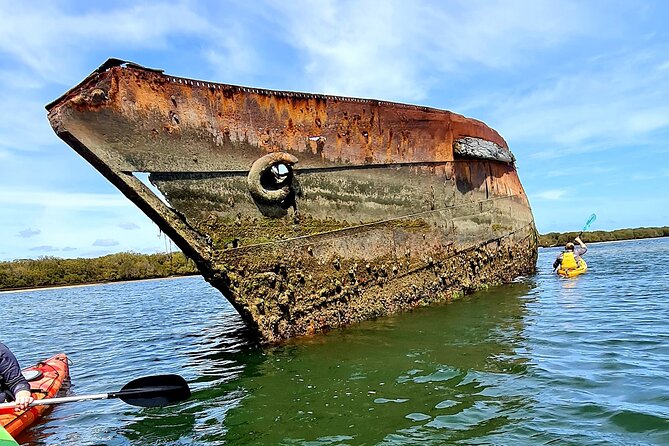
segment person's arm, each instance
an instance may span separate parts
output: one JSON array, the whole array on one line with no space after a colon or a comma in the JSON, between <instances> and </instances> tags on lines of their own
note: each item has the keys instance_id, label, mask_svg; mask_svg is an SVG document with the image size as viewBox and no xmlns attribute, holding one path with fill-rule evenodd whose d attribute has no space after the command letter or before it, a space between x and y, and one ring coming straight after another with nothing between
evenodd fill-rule
<instances>
[{"instance_id":1,"label":"person's arm","mask_svg":"<svg viewBox=\"0 0 669 446\"><path fill-rule=\"evenodd\" d=\"M575 254L579 256L585 254L587 251L587 247L585 243L579 238L581 237L576 237L575 240L580 246L580 247L577 253L575 249Z\"/></svg>"},{"instance_id":2,"label":"person's arm","mask_svg":"<svg viewBox=\"0 0 669 446\"><path fill-rule=\"evenodd\" d=\"M559 254L553 264L553 268L554 270L558 268L561 264L562 258L562 254Z\"/></svg>"},{"instance_id":3,"label":"person's arm","mask_svg":"<svg viewBox=\"0 0 669 446\"><path fill-rule=\"evenodd\" d=\"M18 362L14 355L4 344L0 343L0 377L4 382L6 386L14 396L17 410L23 410L27 408L33 400L30 390L30 385L23 376Z\"/></svg>"}]
</instances>

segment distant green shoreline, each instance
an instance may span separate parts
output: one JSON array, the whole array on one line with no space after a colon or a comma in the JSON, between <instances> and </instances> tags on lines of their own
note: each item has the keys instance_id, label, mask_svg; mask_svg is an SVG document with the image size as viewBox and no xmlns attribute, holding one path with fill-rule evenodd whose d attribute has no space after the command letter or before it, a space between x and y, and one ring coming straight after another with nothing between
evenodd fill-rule
<instances>
[{"instance_id":1,"label":"distant green shoreline","mask_svg":"<svg viewBox=\"0 0 669 446\"><path fill-rule=\"evenodd\" d=\"M581 235L581 239L586 243L642 239L649 238L664 237L669 236L669 226L663 227L646 227L630 229L622 229L611 231L589 231L585 232ZM573 241L575 237L579 235L578 231L574 232L567 232L563 233L553 232L539 235L539 247L545 247L563 246L568 242Z\"/></svg>"},{"instance_id":2,"label":"distant green shoreline","mask_svg":"<svg viewBox=\"0 0 669 446\"><path fill-rule=\"evenodd\" d=\"M23 259L5 262L0 262L0 291L8 291L106 283L152 279L199 274L193 262L180 252L152 254L141 254L129 252L124 252L96 258L63 259L55 257L43 257L36 259ZM610 231L591 231L583 233L581 237L585 243L651 238L669 236L669 227L661 227L626 229ZM564 246L568 241L572 241L580 232L568 232L562 233L553 232L539 235L539 247Z\"/></svg>"},{"instance_id":3,"label":"distant green shoreline","mask_svg":"<svg viewBox=\"0 0 669 446\"><path fill-rule=\"evenodd\" d=\"M141 254L129 252L124 252L96 258L63 259L54 257L43 257L36 259L22 259L6 262L0 262L0 291L31 289L129 281L191 275L199 273L193 262L180 252L152 254Z\"/></svg>"},{"instance_id":4,"label":"distant green shoreline","mask_svg":"<svg viewBox=\"0 0 669 446\"><path fill-rule=\"evenodd\" d=\"M192 273L194 274L178 275L174 275L162 277L158 277L137 279L124 280L104 282L95 282L74 284L62 285L55 285L34 287L22 288L16 288L0 289L0 294L5 293L18 293L22 292L46 290L68 288L88 287L92 286L114 284L121 284L131 282L156 281L185 278L199 275L199 273Z\"/></svg>"}]
</instances>

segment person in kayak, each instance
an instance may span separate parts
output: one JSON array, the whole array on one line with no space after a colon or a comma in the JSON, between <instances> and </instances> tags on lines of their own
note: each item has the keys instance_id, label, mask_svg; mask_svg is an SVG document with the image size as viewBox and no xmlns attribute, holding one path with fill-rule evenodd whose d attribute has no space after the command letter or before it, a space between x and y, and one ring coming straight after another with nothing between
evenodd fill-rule
<instances>
[{"instance_id":1,"label":"person in kayak","mask_svg":"<svg viewBox=\"0 0 669 446\"><path fill-rule=\"evenodd\" d=\"M587 247L580 237L576 237L575 240L580 246L576 248L573 242L566 243L564 251L559 254L553 264L553 269L556 270L561 267L566 270L574 269L578 268L581 262L581 256L587 252Z\"/></svg>"},{"instance_id":2,"label":"person in kayak","mask_svg":"<svg viewBox=\"0 0 669 446\"><path fill-rule=\"evenodd\" d=\"M6 345L0 342L0 402L11 401L16 401L16 410L25 410L34 400L31 394L29 383L23 376L18 362L16 358Z\"/></svg>"}]
</instances>

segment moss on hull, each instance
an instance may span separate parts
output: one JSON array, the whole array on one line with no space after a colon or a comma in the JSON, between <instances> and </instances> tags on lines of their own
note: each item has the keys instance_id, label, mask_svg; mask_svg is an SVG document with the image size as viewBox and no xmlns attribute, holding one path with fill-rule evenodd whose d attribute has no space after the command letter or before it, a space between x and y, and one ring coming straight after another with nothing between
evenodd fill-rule
<instances>
[{"instance_id":1,"label":"moss on hull","mask_svg":"<svg viewBox=\"0 0 669 446\"><path fill-rule=\"evenodd\" d=\"M448 301L461 294L472 292L483 287L512 281L516 276L534 273L537 253L537 236L533 223L521 223L526 220L509 220L507 214L511 212L520 215L528 210L510 196L504 200L487 200L429 212L422 215L333 229L331 220L322 222L310 217L306 225L319 233L265 243L243 245L218 251L213 263L214 274L204 276L225 294L265 342L277 342L293 336L309 334L437 302ZM217 229L226 234L235 229L227 227L223 219L207 227L215 240ZM298 225L286 217L285 225ZM277 225L280 220L267 220Z\"/></svg>"},{"instance_id":2,"label":"moss on hull","mask_svg":"<svg viewBox=\"0 0 669 446\"><path fill-rule=\"evenodd\" d=\"M292 252L265 250L261 253L251 250L244 253L227 252L224 269L210 278L211 282L226 295L240 296L234 301L238 310L248 320L253 321L253 327L265 342L277 342L293 336L309 334L411 309L417 307L450 300L488 286L509 282L519 275L533 274L536 261L536 234L532 225L514 235L459 249L452 245L428 257L422 252L406 252L403 256L381 255L373 259L359 259L330 256L326 260L314 252L314 248L307 242L298 244Z\"/></svg>"}]
</instances>

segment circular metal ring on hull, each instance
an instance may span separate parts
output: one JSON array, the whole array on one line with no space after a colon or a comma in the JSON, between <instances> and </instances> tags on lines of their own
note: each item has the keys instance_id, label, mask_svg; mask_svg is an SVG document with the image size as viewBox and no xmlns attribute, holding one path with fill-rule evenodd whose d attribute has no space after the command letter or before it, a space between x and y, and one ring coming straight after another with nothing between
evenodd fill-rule
<instances>
[{"instance_id":1,"label":"circular metal ring on hull","mask_svg":"<svg viewBox=\"0 0 669 446\"><path fill-rule=\"evenodd\" d=\"M287 198L291 191L290 182L290 178L292 175L292 171L291 167L299 161L294 155L283 152L274 152L257 159L252 165L247 178L247 183L249 191L255 200L265 203L273 203L280 204ZM274 166L278 166L282 164L288 167L287 180L282 182L286 184L276 189L269 189L263 186L262 177Z\"/></svg>"}]
</instances>

